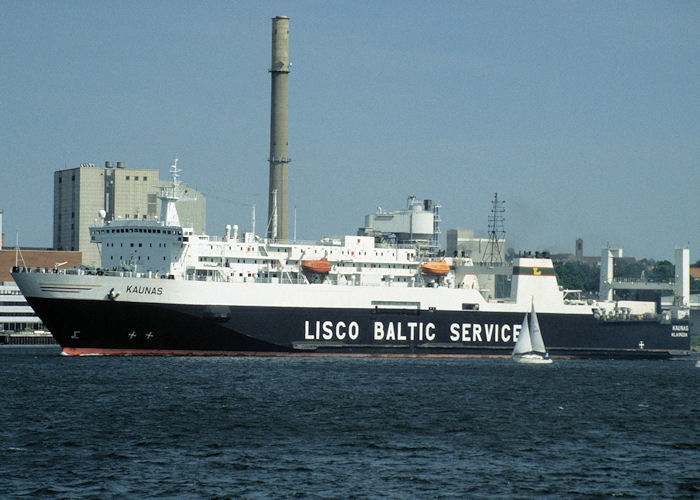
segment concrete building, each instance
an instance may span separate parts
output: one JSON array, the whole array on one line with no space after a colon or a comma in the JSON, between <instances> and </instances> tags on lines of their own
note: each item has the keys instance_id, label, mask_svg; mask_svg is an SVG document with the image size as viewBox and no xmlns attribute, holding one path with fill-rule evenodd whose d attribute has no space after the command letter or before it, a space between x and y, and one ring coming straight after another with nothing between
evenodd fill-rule
<instances>
[{"instance_id":1,"label":"concrete building","mask_svg":"<svg viewBox=\"0 0 700 500\"><path fill-rule=\"evenodd\" d=\"M446 235L446 255L457 257L470 257L475 263L479 263L485 260L484 255L488 249L489 238L484 238L474 237L474 230L460 229L449 229ZM498 250L501 262L505 262L505 239L498 239L499 246Z\"/></svg>"},{"instance_id":2,"label":"concrete building","mask_svg":"<svg viewBox=\"0 0 700 500\"><path fill-rule=\"evenodd\" d=\"M82 264L96 266L101 263L97 245L90 242L89 228L103 215L106 221L117 219L133 219L156 220L160 214L160 201L157 196L161 186L173 184L170 180L160 181L158 170L142 169L127 169L122 161L115 163L107 161L104 167L98 167L92 163L81 164L80 167L56 171L54 175L54 202L53 245L55 250L82 252ZM206 201L204 196L196 190L183 185L185 190L186 198L178 202L177 207L182 223L194 228L195 232L206 233Z\"/></svg>"}]
</instances>

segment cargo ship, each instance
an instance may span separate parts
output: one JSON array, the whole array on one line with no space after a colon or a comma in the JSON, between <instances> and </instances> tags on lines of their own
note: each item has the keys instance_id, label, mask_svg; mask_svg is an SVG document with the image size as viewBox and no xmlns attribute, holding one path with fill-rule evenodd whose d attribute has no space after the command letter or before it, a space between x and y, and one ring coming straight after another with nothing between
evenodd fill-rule
<instances>
[{"instance_id":1,"label":"cargo ship","mask_svg":"<svg viewBox=\"0 0 700 500\"><path fill-rule=\"evenodd\" d=\"M177 161L170 167L174 182L161 193L162 210L160 220L105 220L90 229L92 241L100 246L102 266L95 269L28 269L16 266L11 273L27 300L67 355L164 355L411 356L444 357L509 356L520 331L522 316L534 306L538 315L544 340L552 356L619 358L664 358L689 352L689 308L672 304L662 311L656 302L570 299L559 286L552 261L545 253L515 257L509 270L511 289L507 297L491 298L479 280L484 271L467 256L446 256L425 242L403 243L383 240L363 227L359 234L307 243L287 242L266 238L228 226L221 237L198 234L179 222L176 205L179 187ZM408 207L412 219L420 221L426 211L419 202Z\"/></svg>"},{"instance_id":2,"label":"cargo ship","mask_svg":"<svg viewBox=\"0 0 700 500\"><path fill-rule=\"evenodd\" d=\"M357 234L300 244L289 237L287 178L289 161L287 135L289 58L288 48L289 18L279 16L272 19L270 171L267 235L257 236L254 229L240 235L237 226L227 227L221 238L196 233L180 221L175 202L181 198L177 160L171 166L173 185L161 189L161 216L153 220L121 219L103 209L99 223L90 229L91 241L101 249L101 266L96 269L28 269L16 266L11 274L27 300L67 355L142 355L431 356L436 357L511 356L524 313L536 308L544 340L552 356L641 358L664 358L690 350L688 307L681 296L663 311L653 302L613 301L611 292L601 300L581 300L568 296L558 285L552 260L545 253L525 254L514 259L511 266L497 268L510 279L510 294L492 293L496 267L478 265L467 252L441 252L437 247L437 205L412 200L404 214L377 213ZM394 218L406 221L404 231L384 224Z\"/></svg>"}]
</instances>

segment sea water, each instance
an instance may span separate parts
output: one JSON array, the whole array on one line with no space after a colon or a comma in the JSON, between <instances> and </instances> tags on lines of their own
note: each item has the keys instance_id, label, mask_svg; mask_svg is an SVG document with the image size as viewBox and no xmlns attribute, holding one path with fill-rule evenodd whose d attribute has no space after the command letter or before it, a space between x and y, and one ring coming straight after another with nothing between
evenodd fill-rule
<instances>
[{"instance_id":1,"label":"sea water","mask_svg":"<svg viewBox=\"0 0 700 500\"><path fill-rule=\"evenodd\" d=\"M170 357L63 357L55 347L4 347L0 349L0 493L3 498L221 498L431 498L634 497L657 498L687 498L700 496L700 369L691 361L612 361L556 360L552 366L519 365L508 360Z\"/></svg>"}]
</instances>

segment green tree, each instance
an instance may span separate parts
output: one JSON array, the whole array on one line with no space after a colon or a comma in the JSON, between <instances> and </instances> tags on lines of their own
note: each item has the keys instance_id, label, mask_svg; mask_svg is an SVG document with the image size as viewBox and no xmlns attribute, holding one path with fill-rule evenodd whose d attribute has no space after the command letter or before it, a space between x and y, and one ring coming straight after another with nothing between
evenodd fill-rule
<instances>
[{"instance_id":1,"label":"green tree","mask_svg":"<svg viewBox=\"0 0 700 500\"><path fill-rule=\"evenodd\" d=\"M675 278L674 265L667 260L662 260L664 261L657 262L653 269L647 273L647 278L654 281L663 282L673 281Z\"/></svg>"},{"instance_id":2,"label":"green tree","mask_svg":"<svg viewBox=\"0 0 700 500\"><path fill-rule=\"evenodd\" d=\"M562 264L555 264L555 271L559 285L566 289L572 289L581 290L588 293L597 293L599 285L599 268L596 266L591 266L585 263L572 261L569 261Z\"/></svg>"},{"instance_id":3,"label":"green tree","mask_svg":"<svg viewBox=\"0 0 700 500\"><path fill-rule=\"evenodd\" d=\"M631 262L626 260L616 259L614 262L614 276L618 278L640 279L647 270L648 263L644 260Z\"/></svg>"}]
</instances>

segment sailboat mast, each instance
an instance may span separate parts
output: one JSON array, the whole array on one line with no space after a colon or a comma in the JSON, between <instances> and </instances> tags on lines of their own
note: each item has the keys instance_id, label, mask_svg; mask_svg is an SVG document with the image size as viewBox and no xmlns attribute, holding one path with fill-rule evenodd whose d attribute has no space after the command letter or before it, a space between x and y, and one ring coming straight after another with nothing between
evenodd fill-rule
<instances>
[{"instance_id":1,"label":"sailboat mast","mask_svg":"<svg viewBox=\"0 0 700 500\"><path fill-rule=\"evenodd\" d=\"M532 351L543 354L547 352L544 344L536 313L533 305L530 315L530 334L532 347Z\"/></svg>"}]
</instances>

